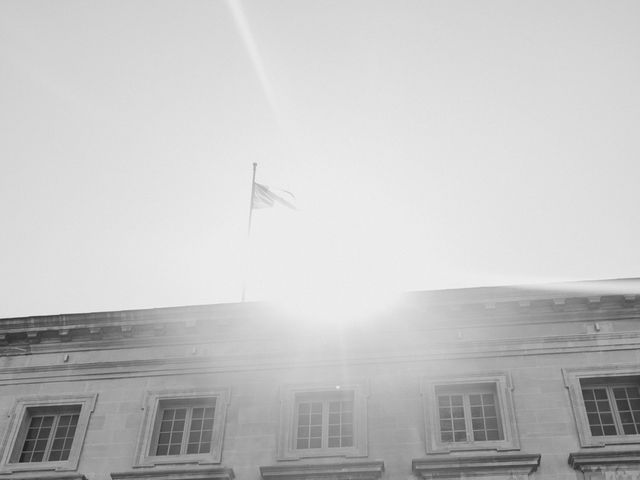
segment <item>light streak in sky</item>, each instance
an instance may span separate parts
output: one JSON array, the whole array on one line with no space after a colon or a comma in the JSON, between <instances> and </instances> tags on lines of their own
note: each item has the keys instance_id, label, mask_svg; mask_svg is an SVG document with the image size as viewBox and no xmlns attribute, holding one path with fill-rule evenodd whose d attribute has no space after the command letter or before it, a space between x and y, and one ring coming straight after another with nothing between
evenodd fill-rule
<instances>
[{"instance_id":1,"label":"light streak in sky","mask_svg":"<svg viewBox=\"0 0 640 480\"><path fill-rule=\"evenodd\" d=\"M242 40L247 50L252 64L256 73L266 99L278 125L281 126L281 116L273 89L262 59L261 55L241 4L241 0L225 0L231 12Z\"/></svg>"}]
</instances>

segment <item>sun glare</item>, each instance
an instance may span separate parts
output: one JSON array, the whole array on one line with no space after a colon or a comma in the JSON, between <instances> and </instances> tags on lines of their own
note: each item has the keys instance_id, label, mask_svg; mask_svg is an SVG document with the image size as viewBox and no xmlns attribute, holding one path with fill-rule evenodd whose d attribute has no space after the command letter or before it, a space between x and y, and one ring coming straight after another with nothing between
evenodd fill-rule
<instances>
[{"instance_id":1,"label":"sun glare","mask_svg":"<svg viewBox=\"0 0 640 480\"><path fill-rule=\"evenodd\" d=\"M303 214L276 209L268 209L255 216L249 251L248 300L267 300L280 307L287 316L306 322L309 326L324 325L345 326L362 321L393 303L397 295L388 282L393 273L374 269L355 254L353 247L341 240L336 242L335 234L316 230Z\"/></svg>"},{"instance_id":2,"label":"sun glare","mask_svg":"<svg viewBox=\"0 0 640 480\"><path fill-rule=\"evenodd\" d=\"M287 316L303 323L311 329L316 329L326 327L340 327L347 328L364 322L369 318L380 313L393 304L396 296L388 292L344 289L344 290L323 289L316 292L303 291L291 296L276 299L277 304Z\"/></svg>"}]
</instances>

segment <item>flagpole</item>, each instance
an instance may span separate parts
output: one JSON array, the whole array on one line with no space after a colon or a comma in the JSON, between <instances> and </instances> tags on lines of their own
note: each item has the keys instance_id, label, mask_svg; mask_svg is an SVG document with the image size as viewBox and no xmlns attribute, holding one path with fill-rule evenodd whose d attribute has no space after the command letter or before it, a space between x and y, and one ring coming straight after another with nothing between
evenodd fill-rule
<instances>
[{"instance_id":1,"label":"flagpole","mask_svg":"<svg viewBox=\"0 0 640 480\"><path fill-rule=\"evenodd\" d=\"M252 179L251 196L250 200L248 220L247 237L247 255L245 269L245 277L243 280L241 302L245 302L247 277L249 261L249 249L251 230L255 188L255 181L257 165L257 162L253 162L253 170Z\"/></svg>"},{"instance_id":2,"label":"flagpole","mask_svg":"<svg viewBox=\"0 0 640 480\"><path fill-rule=\"evenodd\" d=\"M254 200L255 186L255 182L257 163L253 161L253 172L252 181L251 196L249 209L248 224L247 237L249 240L251 232L252 216Z\"/></svg>"}]
</instances>

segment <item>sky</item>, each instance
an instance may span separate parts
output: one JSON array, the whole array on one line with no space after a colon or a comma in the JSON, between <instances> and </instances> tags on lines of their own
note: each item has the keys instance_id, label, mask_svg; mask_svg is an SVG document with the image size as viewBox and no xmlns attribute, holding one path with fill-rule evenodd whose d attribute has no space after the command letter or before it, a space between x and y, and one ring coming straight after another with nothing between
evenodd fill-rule
<instances>
[{"instance_id":1,"label":"sky","mask_svg":"<svg viewBox=\"0 0 640 480\"><path fill-rule=\"evenodd\" d=\"M244 282L248 299L378 298L388 292L640 276L640 187L640 2L619 0L387 0L95 0L0 0L0 317L114 310L239 301ZM258 163L256 181L294 193L298 210L255 210L249 243L247 230L253 161Z\"/></svg>"}]
</instances>

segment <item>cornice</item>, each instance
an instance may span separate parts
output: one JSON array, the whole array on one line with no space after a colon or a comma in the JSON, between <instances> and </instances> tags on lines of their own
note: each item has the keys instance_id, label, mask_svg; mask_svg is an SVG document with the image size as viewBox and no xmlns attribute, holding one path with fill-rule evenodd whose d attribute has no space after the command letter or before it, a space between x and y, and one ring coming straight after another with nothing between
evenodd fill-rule
<instances>
[{"instance_id":1,"label":"cornice","mask_svg":"<svg viewBox=\"0 0 640 480\"><path fill-rule=\"evenodd\" d=\"M229 372L277 370L290 367L291 356L283 352L278 354L248 355L230 355L226 353L222 356L186 356L90 362L35 364L11 367L5 367L0 370L0 386L14 384L89 380L99 378L122 378ZM327 355L298 358L295 364L300 368L327 367L348 365L368 365L425 362L444 359L502 357L559 353L566 355L571 353L600 352L611 350L637 350L640 346L640 334L636 334L631 340L628 335L617 343L607 344L594 338L582 345L555 344L548 347L521 342L511 347L499 348L494 342L487 342L481 351L475 351L467 345L461 345L455 348L443 346L439 349L433 348L417 350L413 353L382 352L365 354Z\"/></svg>"},{"instance_id":2,"label":"cornice","mask_svg":"<svg viewBox=\"0 0 640 480\"><path fill-rule=\"evenodd\" d=\"M424 479L428 479L444 477L455 477L500 475L499 476L529 475L537 469L540 463L541 455L537 454L501 454L470 456L437 455L412 461L412 469L414 473Z\"/></svg>"},{"instance_id":3,"label":"cornice","mask_svg":"<svg viewBox=\"0 0 640 480\"><path fill-rule=\"evenodd\" d=\"M324 464L303 464L267 466L260 467L261 476L265 480L311 480L320 478L331 480L375 480L379 479L384 471L384 462L380 461L372 461L368 462L344 462Z\"/></svg>"},{"instance_id":4,"label":"cornice","mask_svg":"<svg viewBox=\"0 0 640 480\"><path fill-rule=\"evenodd\" d=\"M0 355L14 355L58 350L127 348L196 342L204 338L209 342L266 338L277 338L279 332L300 329L301 325L270 304L257 302L91 313L0 319ZM548 297L542 297L540 292L529 292L506 288L489 289L487 295L474 295L473 289L456 291L422 292L405 295L391 311L371 318L369 331L382 331L389 323L390 317L410 330L436 332L441 337L467 329L498 329L502 327L554 324L566 325L564 334L578 334L581 327L571 327L572 324L592 322L590 328L598 332L601 322L619 322L640 320L640 294L629 293L568 296L568 292L542 292Z\"/></svg>"},{"instance_id":5,"label":"cornice","mask_svg":"<svg viewBox=\"0 0 640 480\"><path fill-rule=\"evenodd\" d=\"M86 476L81 473L66 473L50 472L45 471L41 472L35 472L13 477L5 477L8 478L18 478L21 480L87 480Z\"/></svg>"},{"instance_id":6,"label":"cornice","mask_svg":"<svg viewBox=\"0 0 640 480\"><path fill-rule=\"evenodd\" d=\"M609 467L619 467L625 465L636 464L640 464L640 450L606 451L596 450L598 451L583 451L571 453L568 458L568 462L571 467L577 470L583 471L591 471L603 469Z\"/></svg>"},{"instance_id":7,"label":"cornice","mask_svg":"<svg viewBox=\"0 0 640 480\"><path fill-rule=\"evenodd\" d=\"M233 480L235 476L232 468L220 467L209 467L207 468L191 468L169 469L159 469L155 468L135 471L110 473L112 480L212 480Z\"/></svg>"}]
</instances>

